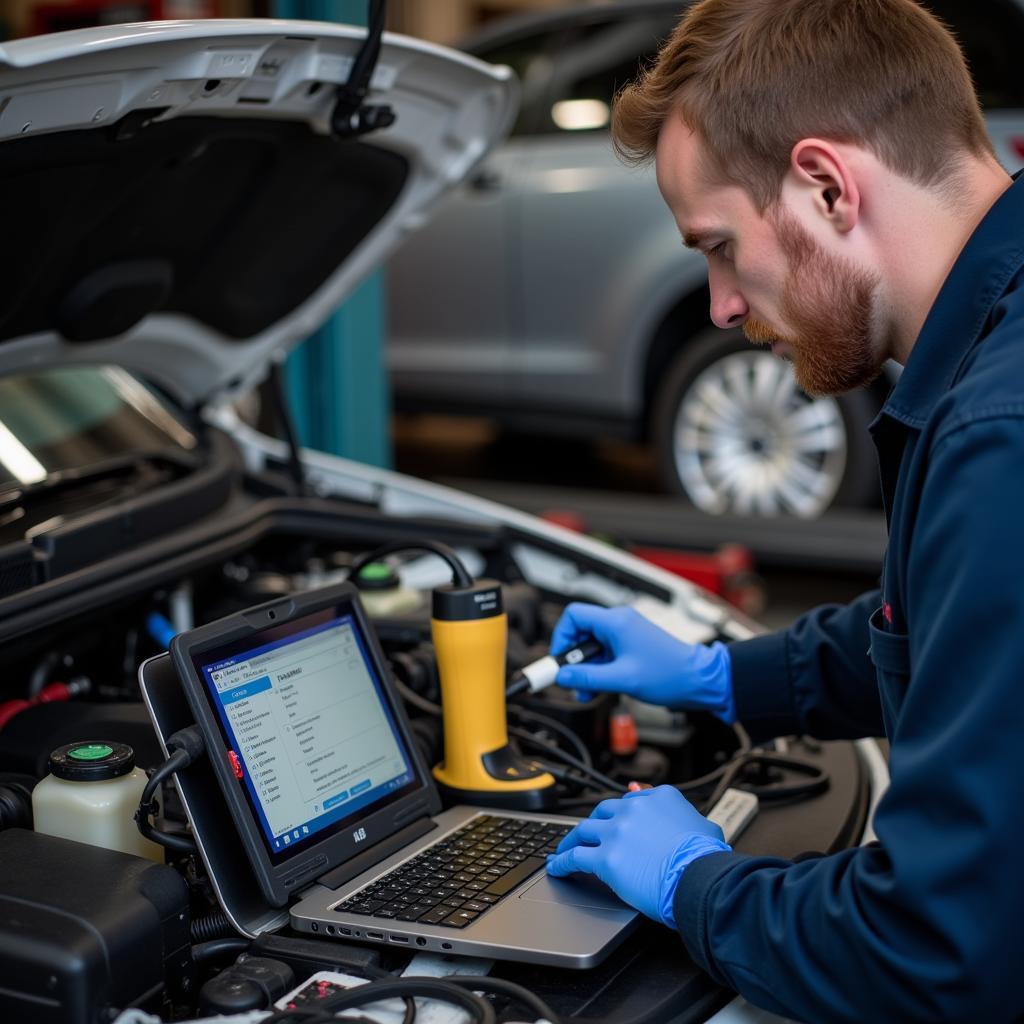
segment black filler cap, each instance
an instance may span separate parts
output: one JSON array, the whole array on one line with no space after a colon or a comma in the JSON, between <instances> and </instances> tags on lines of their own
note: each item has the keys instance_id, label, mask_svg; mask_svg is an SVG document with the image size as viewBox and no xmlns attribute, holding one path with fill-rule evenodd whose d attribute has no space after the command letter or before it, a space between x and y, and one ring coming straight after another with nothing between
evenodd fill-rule
<instances>
[{"instance_id":1,"label":"black filler cap","mask_svg":"<svg viewBox=\"0 0 1024 1024\"><path fill-rule=\"evenodd\" d=\"M501 585L498 581L490 579L480 579L469 586L445 585L434 588L432 602L432 618L442 621L469 621L497 617L503 614L503 605Z\"/></svg>"},{"instance_id":2,"label":"black filler cap","mask_svg":"<svg viewBox=\"0 0 1024 1024\"><path fill-rule=\"evenodd\" d=\"M133 748L127 744L110 741L90 740L66 744L54 750L49 757L49 770L57 778L73 781L103 781L130 774L136 765Z\"/></svg>"}]
</instances>

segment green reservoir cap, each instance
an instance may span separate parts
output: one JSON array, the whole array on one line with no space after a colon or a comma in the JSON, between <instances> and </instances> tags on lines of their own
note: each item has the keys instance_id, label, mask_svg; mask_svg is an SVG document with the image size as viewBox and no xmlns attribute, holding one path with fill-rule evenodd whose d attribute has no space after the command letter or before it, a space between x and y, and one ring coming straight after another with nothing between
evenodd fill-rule
<instances>
[{"instance_id":1,"label":"green reservoir cap","mask_svg":"<svg viewBox=\"0 0 1024 1024\"><path fill-rule=\"evenodd\" d=\"M73 747L68 753L68 757L76 761L92 761L107 757L114 752L112 747L107 744L99 743L91 743L85 745Z\"/></svg>"},{"instance_id":2,"label":"green reservoir cap","mask_svg":"<svg viewBox=\"0 0 1024 1024\"><path fill-rule=\"evenodd\" d=\"M134 751L130 745L109 741L91 740L67 744L54 750L49 757L49 770L55 777L72 781L101 781L115 778L129 774L135 768Z\"/></svg>"},{"instance_id":3,"label":"green reservoir cap","mask_svg":"<svg viewBox=\"0 0 1024 1024\"><path fill-rule=\"evenodd\" d=\"M365 591L378 591L395 589L400 586L400 578L393 568L386 562L377 561L369 563L360 570L354 582L358 589Z\"/></svg>"}]
</instances>

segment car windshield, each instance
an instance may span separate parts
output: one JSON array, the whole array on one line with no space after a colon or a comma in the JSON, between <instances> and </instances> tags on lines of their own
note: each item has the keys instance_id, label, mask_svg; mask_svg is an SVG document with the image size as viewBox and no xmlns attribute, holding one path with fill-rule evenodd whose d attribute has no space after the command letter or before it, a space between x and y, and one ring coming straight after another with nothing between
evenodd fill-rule
<instances>
[{"instance_id":1,"label":"car windshield","mask_svg":"<svg viewBox=\"0 0 1024 1024\"><path fill-rule=\"evenodd\" d=\"M45 486L47 482L116 461L121 462L135 454L188 452L196 447L197 439L152 392L124 370L104 367L57 369L38 374L0 378L0 494Z\"/></svg>"}]
</instances>

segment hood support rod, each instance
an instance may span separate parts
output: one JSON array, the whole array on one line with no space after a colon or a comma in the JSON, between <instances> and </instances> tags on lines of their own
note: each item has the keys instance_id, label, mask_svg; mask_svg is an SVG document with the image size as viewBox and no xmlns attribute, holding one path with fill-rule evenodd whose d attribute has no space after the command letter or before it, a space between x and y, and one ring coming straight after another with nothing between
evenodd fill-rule
<instances>
[{"instance_id":1,"label":"hood support rod","mask_svg":"<svg viewBox=\"0 0 1024 1024\"><path fill-rule=\"evenodd\" d=\"M370 0L369 4L367 36L355 59L347 82L337 88L337 100L331 118L331 130L339 139L354 138L391 125L396 119L393 109L387 104L367 104L365 101L370 89L371 78L379 57L385 20L385 0Z\"/></svg>"}]
</instances>

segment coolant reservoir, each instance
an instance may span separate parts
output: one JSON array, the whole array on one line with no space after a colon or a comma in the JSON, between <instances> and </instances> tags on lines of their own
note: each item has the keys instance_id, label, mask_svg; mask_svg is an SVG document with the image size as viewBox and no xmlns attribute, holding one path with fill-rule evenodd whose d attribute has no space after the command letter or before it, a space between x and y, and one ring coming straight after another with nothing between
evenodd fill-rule
<instances>
[{"instance_id":1,"label":"coolant reservoir","mask_svg":"<svg viewBox=\"0 0 1024 1024\"><path fill-rule=\"evenodd\" d=\"M370 618L381 618L408 614L424 607L425 602L422 594L417 590L404 586L395 570L385 562L371 562L364 567L353 581L360 592L360 598Z\"/></svg>"},{"instance_id":2,"label":"coolant reservoir","mask_svg":"<svg viewBox=\"0 0 1024 1024\"><path fill-rule=\"evenodd\" d=\"M32 794L34 829L38 832L149 858L162 863L165 858L163 848L142 836L134 820L147 779L146 774L135 766L134 751L129 745L115 742L85 741L61 746L52 752L49 761L50 774L37 784Z\"/></svg>"}]
</instances>

